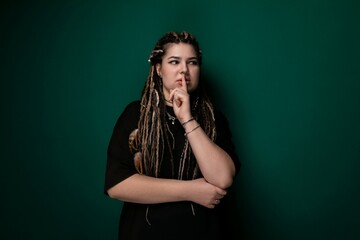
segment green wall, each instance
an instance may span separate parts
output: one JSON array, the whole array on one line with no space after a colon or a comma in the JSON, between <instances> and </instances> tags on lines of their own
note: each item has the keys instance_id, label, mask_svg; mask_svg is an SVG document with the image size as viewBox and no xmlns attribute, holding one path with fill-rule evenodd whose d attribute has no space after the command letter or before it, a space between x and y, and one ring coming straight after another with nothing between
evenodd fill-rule
<instances>
[{"instance_id":1,"label":"green wall","mask_svg":"<svg viewBox=\"0 0 360 240\"><path fill-rule=\"evenodd\" d=\"M360 2L353 0L326 1L316 0L292 1L243 0L231 1L52 1L7 1L0 3L1 22L0 53L1 145L0 149L1 167L1 239L116 239L118 217L122 203L103 196L103 185L107 146L114 123L125 105L139 96L148 71L148 56L157 39L164 33L171 30L186 30L195 34L202 45L204 56L203 72L207 78L214 101L228 116L243 166L234 186L236 201L232 218L238 232L236 239L302 239L360 239L360 181L359 177L360 161L360 27Z\"/></svg>"}]
</instances>

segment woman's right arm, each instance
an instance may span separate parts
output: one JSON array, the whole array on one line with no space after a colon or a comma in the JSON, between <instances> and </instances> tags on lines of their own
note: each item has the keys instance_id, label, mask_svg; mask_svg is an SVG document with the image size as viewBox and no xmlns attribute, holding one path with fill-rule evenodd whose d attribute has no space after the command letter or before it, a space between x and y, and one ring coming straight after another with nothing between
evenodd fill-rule
<instances>
[{"instance_id":1,"label":"woman's right arm","mask_svg":"<svg viewBox=\"0 0 360 240\"><path fill-rule=\"evenodd\" d=\"M138 174L134 174L110 188L107 192L110 197L116 199L123 201L145 204L153 204L169 202L186 201L192 201L209 208L214 208L217 199L225 197L226 191L215 186L207 182L203 178L192 180L186 180L166 179L156 178Z\"/></svg>"}]
</instances>

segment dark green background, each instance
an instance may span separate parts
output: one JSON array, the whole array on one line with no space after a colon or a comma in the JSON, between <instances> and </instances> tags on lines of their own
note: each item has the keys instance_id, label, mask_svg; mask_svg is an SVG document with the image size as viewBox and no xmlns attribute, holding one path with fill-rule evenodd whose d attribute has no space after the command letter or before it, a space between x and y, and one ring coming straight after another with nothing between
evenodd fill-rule
<instances>
[{"instance_id":1,"label":"dark green background","mask_svg":"<svg viewBox=\"0 0 360 240\"><path fill-rule=\"evenodd\" d=\"M233 221L239 233L237 239L360 239L360 182L359 178L360 162L360 26L359 1L344 0L334 1L316 0L294 1L240 0L234 1L144 1L29 1L25 3L7 1L0 3L1 103L1 223L0 239L116 239L118 218L122 203L103 196L103 185L107 146L114 123L126 104L139 97L148 72L148 56L157 39L168 30L186 30L195 34L202 45L204 57L203 71L208 80L214 101L228 116L236 145L243 166L235 185L237 204Z\"/></svg>"}]
</instances>

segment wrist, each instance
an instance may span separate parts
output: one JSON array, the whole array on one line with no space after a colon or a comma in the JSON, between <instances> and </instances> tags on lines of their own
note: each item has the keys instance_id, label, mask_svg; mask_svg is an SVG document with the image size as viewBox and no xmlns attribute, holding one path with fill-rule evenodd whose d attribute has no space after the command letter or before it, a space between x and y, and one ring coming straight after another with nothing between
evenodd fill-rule
<instances>
[{"instance_id":1,"label":"wrist","mask_svg":"<svg viewBox=\"0 0 360 240\"><path fill-rule=\"evenodd\" d=\"M194 119L195 120L192 120L187 123L183 125L182 125L184 130L186 131L184 132L188 132L189 131L198 125L200 124Z\"/></svg>"},{"instance_id":2,"label":"wrist","mask_svg":"<svg viewBox=\"0 0 360 240\"><path fill-rule=\"evenodd\" d=\"M182 122L181 123L184 128L185 128L185 124L186 125L192 121L196 120L192 117L188 117L190 118L186 118L188 119Z\"/></svg>"},{"instance_id":3,"label":"wrist","mask_svg":"<svg viewBox=\"0 0 360 240\"><path fill-rule=\"evenodd\" d=\"M181 190L179 192L179 197L181 201L190 201L191 193L190 194L191 190L190 192L191 186L191 182L193 181L189 180L180 180L181 184Z\"/></svg>"},{"instance_id":4,"label":"wrist","mask_svg":"<svg viewBox=\"0 0 360 240\"><path fill-rule=\"evenodd\" d=\"M196 125L195 127L188 131L186 130L184 134L185 137L189 136L188 135L196 130L201 127L200 124Z\"/></svg>"}]
</instances>

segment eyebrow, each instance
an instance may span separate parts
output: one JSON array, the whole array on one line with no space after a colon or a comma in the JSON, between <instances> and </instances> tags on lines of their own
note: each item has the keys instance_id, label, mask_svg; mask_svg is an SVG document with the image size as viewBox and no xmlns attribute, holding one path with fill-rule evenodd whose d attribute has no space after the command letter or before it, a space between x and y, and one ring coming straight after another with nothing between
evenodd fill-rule
<instances>
[{"instance_id":1,"label":"eyebrow","mask_svg":"<svg viewBox=\"0 0 360 240\"><path fill-rule=\"evenodd\" d=\"M171 56L166 59L174 59L178 60L182 58L181 57L175 56ZM186 60L195 60L193 59L198 60L198 57L194 56L196 57L191 57Z\"/></svg>"}]
</instances>

